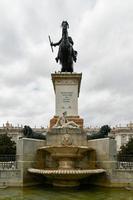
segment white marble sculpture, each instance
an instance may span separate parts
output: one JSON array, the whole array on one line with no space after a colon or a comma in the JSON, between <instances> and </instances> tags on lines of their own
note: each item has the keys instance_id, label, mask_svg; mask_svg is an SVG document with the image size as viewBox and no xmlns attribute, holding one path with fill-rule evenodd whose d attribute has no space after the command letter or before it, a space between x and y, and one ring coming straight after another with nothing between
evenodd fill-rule
<instances>
[{"instance_id":1,"label":"white marble sculpture","mask_svg":"<svg viewBox=\"0 0 133 200\"><path fill-rule=\"evenodd\" d=\"M78 126L74 121L68 121L66 117L67 116L67 112L65 112L67 111L63 112L61 117L59 117L55 125L54 124L54 128L79 128L79 124Z\"/></svg>"}]
</instances>

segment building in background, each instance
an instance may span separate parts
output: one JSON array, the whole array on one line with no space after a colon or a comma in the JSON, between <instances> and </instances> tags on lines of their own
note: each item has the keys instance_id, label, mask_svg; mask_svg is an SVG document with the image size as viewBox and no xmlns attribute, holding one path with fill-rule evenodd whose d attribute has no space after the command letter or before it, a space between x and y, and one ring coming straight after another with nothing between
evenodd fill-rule
<instances>
[{"instance_id":1,"label":"building in background","mask_svg":"<svg viewBox=\"0 0 133 200\"><path fill-rule=\"evenodd\" d=\"M130 139L131 138L133 138L133 124L131 121L128 125L127 123L127 126L122 126L120 125L115 127L111 127L111 133L109 135L115 139L117 143L117 151L119 151L121 146L126 144ZM89 127L84 130L89 134L97 133L100 129L100 127Z\"/></svg>"},{"instance_id":2,"label":"building in background","mask_svg":"<svg viewBox=\"0 0 133 200\"><path fill-rule=\"evenodd\" d=\"M23 125L19 125L19 123L17 126L13 126L12 124L7 121L1 128L0 126L0 134L7 134L13 141L17 142L17 139L20 137L22 137L23 133L22 134ZM46 132L46 128L42 127L39 128L35 127L33 128L32 129L36 132L42 133Z\"/></svg>"},{"instance_id":3,"label":"building in background","mask_svg":"<svg viewBox=\"0 0 133 200\"><path fill-rule=\"evenodd\" d=\"M127 123L127 126L123 127L125 126L118 126L120 127L116 126L114 129L113 127L111 133L115 139L117 143L117 151L119 151L121 146L126 144L132 137L133 139L133 124L131 121L128 125Z\"/></svg>"},{"instance_id":4,"label":"building in background","mask_svg":"<svg viewBox=\"0 0 133 200\"><path fill-rule=\"evenodd\" d=\"M111 128L112 129L110 135L111 137L115 138L115 139L117 143L117 151L119 151L121 146L126 144L130 139L131 138L133 138L133 123L131 122L125 126L121 126L121 125ZM3 123L3 127L0 127L0 134L6 134L12 138L12 140L16 142L19 137L22 137L22 133L23 125L13 126L12 124L7 121L4 125ZM87 127L89 128L85 128L86 133L90 134L97 133L100 129L100 127ZM43 133L47 131L47 128L41 127L40 128L34 127L35 128L31 128L36 132Z\"/></svg>"}]
</instances>

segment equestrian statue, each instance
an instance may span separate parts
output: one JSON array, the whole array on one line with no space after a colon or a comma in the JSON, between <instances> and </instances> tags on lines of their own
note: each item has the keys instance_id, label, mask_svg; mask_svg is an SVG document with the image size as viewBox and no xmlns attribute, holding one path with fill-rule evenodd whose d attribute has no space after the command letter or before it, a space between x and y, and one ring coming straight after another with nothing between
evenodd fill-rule
<instances>
[{"instance_id":1,"label":"equestrian statue","mask_svg":"<svg viewBox=\"0 0 133 200\"><path fill-rule=\"evenodd\" d=\"M62 67L61 70L61 72L73 72L73 61L76 62L77 58L77 50L76 52L73 48L74 43L71 37L67 35L69 34L68 33L67 29L69 28L69 25L67 21L63 21L61 25L62 29L62 37L59 42L55 43L51 42L50 35L49 37L51 48L53 52L53 45L54 47L59 46L59 48L57 56L55 59L58 64L58 60L59 61Z\"/></svg>"}]
</instances>

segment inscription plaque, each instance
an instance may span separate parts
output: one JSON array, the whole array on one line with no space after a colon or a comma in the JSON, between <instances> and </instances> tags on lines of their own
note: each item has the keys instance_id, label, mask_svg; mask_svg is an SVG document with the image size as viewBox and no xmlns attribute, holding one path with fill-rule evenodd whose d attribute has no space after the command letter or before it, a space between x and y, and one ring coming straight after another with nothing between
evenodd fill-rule
<instances>
[{"instance_id":1,"label":"inscription plaque","mask_svg":"<svg viewBox=\"0 0 133 200\"><path fill-rule=\"evenodd\" d=\"M62 97L63 101L63 103L69 103L70 102L72 98L73 92L61 92Z\"/></svg>"}]
</instances>

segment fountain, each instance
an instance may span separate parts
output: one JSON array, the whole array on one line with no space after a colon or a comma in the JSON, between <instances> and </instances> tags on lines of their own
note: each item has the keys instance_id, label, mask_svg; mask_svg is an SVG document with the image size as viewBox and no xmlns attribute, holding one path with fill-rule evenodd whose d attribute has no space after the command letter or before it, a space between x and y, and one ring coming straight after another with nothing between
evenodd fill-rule
<instances>
[{"instance_id":1,"label":"fountain","mask_svg":"<svg viewBox=\"0 0 133 200\"><path fill-rule=\"evenodd\" d=\"M77 127L70 127L70 124L64 127L57 127L53 128L47 133L46 142L46 146L45 146L38 148L37 153L38 160L37 167L28 169L29 172L35 174L40 174L46 177L49 183L53 184L54 186L67 187L79 186L80 184L80 180L85 178L88 177L93 174L104 173L105 171L106 170L97 168L96 164L96 160L95 151L94 149L87 146L87 137L83 130L81 128ZM44 163L43 169L41 164L39 163ZM40 160L39 162L39 158L40 156Z\"/></svg>"}]
</instances>

